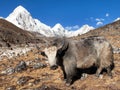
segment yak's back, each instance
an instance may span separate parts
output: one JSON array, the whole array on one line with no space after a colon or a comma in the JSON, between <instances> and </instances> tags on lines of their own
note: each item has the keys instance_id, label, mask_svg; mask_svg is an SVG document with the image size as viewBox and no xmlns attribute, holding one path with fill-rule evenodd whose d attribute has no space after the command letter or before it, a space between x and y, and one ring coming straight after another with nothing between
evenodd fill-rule
<instances>
[{"instance_id":1,"label":"yak's back","mask_svg":"<svg viewBox=\"0 0 120 90\"><path fill-rule=\"evenodd\" d=\"M80 42L81 40L84 44L88 45L91 45L95 43L100 43L107 42L105 38L101 36L91 36L89 37L80 39Z\"/></svg>"},{"instance_id":2,"label":"yak's back","mask_svg":"<svg viewBox=\"0 0 120 90\"><path fill-rule=\"evenodd\" d=\"M113 52L111 44L106 40L107 39L101 36L92 36L90 37L86 37L88 38L81 39L83 44L81 45L83 45L82 48L86 48L85 54L86 53L93 54L97 56L98 57L107 57L109 55L111 58L113 53ZM83 52L85 51L81 51L79 52Z\"/></svg>"},{"instance_id":3,"label":"yak's back","mask_svg":"<svg viewBox=\"0 0 120 90\"><path fill-rule=\"evenodd\" d=\"M90 37L79 39L81 40L72 40L74 41L71 40L70 44L71 44L70 48L72 49L71 52L72 53L76 53L74 54L81 56L79 55L84 55L82 56L92 54L97 54L98 53L99 54L102 50L106 49L107 51L109 47L109 50L112 48L108 41L103 37L101 36L90 36Z\"/></svg>"}]
</instances>

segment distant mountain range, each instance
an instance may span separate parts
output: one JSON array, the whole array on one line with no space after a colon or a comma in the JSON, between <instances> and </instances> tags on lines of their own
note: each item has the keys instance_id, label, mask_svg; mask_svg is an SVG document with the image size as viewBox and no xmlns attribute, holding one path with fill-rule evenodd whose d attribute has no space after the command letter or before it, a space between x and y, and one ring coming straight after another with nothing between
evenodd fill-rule
<instances>
[{"instance_id":1,"label":"distant mountain range","mask_svg":"<svg viewBox=\"0 0 120 90\"><path fill-rule=\"evenodd\" d=\"M18 7L14 9L12 13L6 18L5 19L10 22L14 24L20 28L24 30L35 32L39 33L47 37L59 37L63 36L70 37L79 35L89 32L89 31L94 29L94 27L87 25L88 24L82 26L82 27L77 30L73 31L74 30L70 31L65 29L62 25L58 23L53 27L52 28L49 26L41 22L37 19L34 19L31 15L24 7L20 6L18 6Z\"/></svg>"},{"instance_id":2,"label":"distant mountain range","mask_svg":"<svg viewBox=\"0 0 120 90\"><path fill-rule=\"evenodd\" d=\"M85 38L91 36L103 36L110 42L114 49L115 48L120 48L120 20L118 19L117 19L113 22L103 26L90 31L87 33L80 35L74 38L80 39L81 38Z\"/></svg>"},{"instance_id":3,"label":"distant mountain range","mask_svg":"<svg viewBox=\"0 0 120 90\"><path fill-rule=\"evenodd\" d=\"M93 27L91 27L88 25L84 25L79 29L75 31L71 31L65 30L63 26L60 24L59 23L57 24L53 27L48 26L36 19L33 19L28 11L21 6L18 6L6 19L2 17L0 17L0 47L4 47L6 46L8 47L18 45L28 45L32 43L34 44L39 43L45 43L51 40L55 37L66 36L66 37L70 37L74 39L78 39L83 38L90 36L102 36L106 37L107 40L111 43L114 48L120 48L120 18L118 18L113 22L104 26L97 28L93 30ZM72 36L76 36L77 37L72 37Z\"/></svg>"}]
</instances>

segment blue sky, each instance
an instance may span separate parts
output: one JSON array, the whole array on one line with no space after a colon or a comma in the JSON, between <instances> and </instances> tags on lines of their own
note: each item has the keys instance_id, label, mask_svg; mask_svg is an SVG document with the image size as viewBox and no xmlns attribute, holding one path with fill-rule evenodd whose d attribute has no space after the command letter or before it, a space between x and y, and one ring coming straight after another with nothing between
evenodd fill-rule
<instances>
[{"instance_id":1,"label":"blue sky","mask_svg":"<svg viewBox=\"0 0 120 90\"><path fill-rule=\"evenodd\" d=\"M0 16L6 18L17 6L21 5L25 8L31 13L32 17L39 19L42 22L52 27L57 23L59 23L63 25L63 26L68 28L69 29L76 29L80 27L85 24L91 25L91 26L95 27L99 27L106 24L113 22L116 18L120 17L120 0L1 0L0 3Z\"/></svg>"}]
</instances>

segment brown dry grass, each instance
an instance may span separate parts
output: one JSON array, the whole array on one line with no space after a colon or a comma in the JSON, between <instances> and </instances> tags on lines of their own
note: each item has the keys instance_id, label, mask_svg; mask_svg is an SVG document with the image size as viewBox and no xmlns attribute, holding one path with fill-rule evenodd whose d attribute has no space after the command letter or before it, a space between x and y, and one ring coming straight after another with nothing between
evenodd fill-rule
<instances>
[{"instance_id":1,"label":"brown dry grass","mask_svg":"<svg viewBox=\"0 0 120 90\"><path fill-rule=\"evenodd\" d=\"M4 89L10 86L15 86L16 88L16 90L20 90L27 89L25 90L32 88L36 88L44 85L47 86L52 86L62 90L120 90L120 61L119 63L120 58L120 54L114 54L115 62L115 67L113 71L113 79L111 79L105 74L102 79L98 78L97 78L93 75L88 75L88 77L83 80L78 79L69 87L65 86L62 80L63 79L63 75L61 69L59 68L56 70L50 70L49 65L47 67L38 69L28 68L27 70L23 71L20 73L16 73L9 75L0 75L0 90L6 90ZM18 58L9 60L6 59L2 61L0 61L0 72L5 69L5 68L10 66L15 67L18 63L19 61L24 60L24 61L33 60L37 57L41 58L45 58L43 56L36 54L35 55L36 51L34 49L34 52L29 52L26 56L22 56ZM18 78L19 78L23 76L31 77L31 79L27 81L24 85L18 85L17 82ZM31 84L36 80L40 80L41 81L35 84ZM44 59L39 62L46 63L44 60ZM47 90L49 89L44 89Z\"/></svg>"}]
</instances>

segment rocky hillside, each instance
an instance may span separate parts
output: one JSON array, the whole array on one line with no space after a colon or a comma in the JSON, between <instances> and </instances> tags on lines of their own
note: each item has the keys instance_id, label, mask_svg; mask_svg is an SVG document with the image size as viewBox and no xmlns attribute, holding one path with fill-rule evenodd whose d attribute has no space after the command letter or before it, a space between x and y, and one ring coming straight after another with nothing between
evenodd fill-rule
<instances>
[{"instance_id":1,"label":"rocky hillside","mask_svg":"<svg viewBox=\"0 0 120 90\"><path fill-rule=\"evenodd\" d=\"M82 38L90 36L102 36L107 37L105 38L109 40L108 41L112 44L113 48L117 48L116 47L120 48L120 20L117 21L112 23L111 23L102 27L98 28L94 30L92 30L89 32L85 34L82 35L78 35L80 36L74 38L78 38L76 39L81 38Z\"/></svg>"},{"instance_id":2,"label":"rocky hillside","mask_svg":"<svg viewBox=\"0 0 120 90\"><path fill-rule=\"evenodd\" d=\"M5 47L6 46L10 47L11 45L15 45L26 44L38 42L42 42L44 41L42 39L45 39L41 35L37 33L32 33L21 29L17 27L11 23L3 19L0 19L0 47ZM41 38L41 37L43 38L41 39Z\"/></svg>"},{"instance_id":3,"label":"rocky hillside","mask_svg":"<svg viewBox=\"0 0 120 90\"><path fill-rule=\"evenodd\" d=\"M120 53L116 54L114 54L115 63L115 67L112 72L113 74L113 79L109 78L107 74L105 73L104 72L103 77L99 78L96 78L94 74L88 74L86 79L80 80L82 79L77 79L72 85L68 87L64 84L63 79L63 74L61 69L59 68L56 70L51 70L48 63L47 59L40 54L36 49L33 49L27 53L22 55L23 56L18 56L15 58L8 59L4 58L1 62L0 60L0 90L120 90L120 62L119 64L120 57Z\"/></svg>"}]
</instances>

